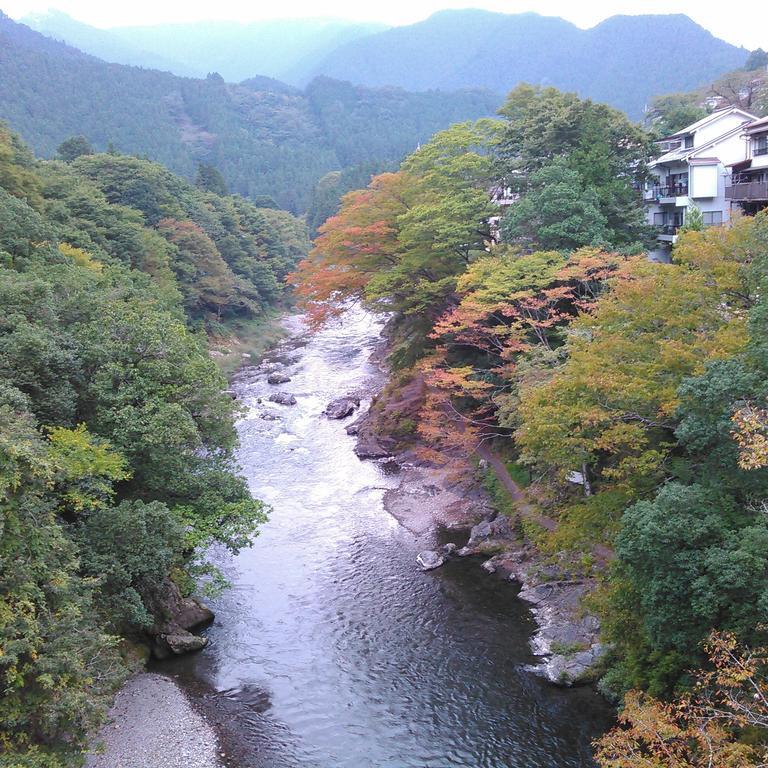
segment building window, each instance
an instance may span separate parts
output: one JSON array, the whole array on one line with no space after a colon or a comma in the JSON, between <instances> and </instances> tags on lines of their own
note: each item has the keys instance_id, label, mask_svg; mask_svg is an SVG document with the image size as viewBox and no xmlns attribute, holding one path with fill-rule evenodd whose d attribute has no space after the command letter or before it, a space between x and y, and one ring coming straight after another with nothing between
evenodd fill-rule
<instances>
[{"instance_id":1,"label":"building window","mask_svg":"<svg viewBox=\"0 0 768 768\"><path fill-rule=\"evenodd\" d=\"M768 134L754 138L753 147L753 156L759 156L768 154Z\"/></svg>"},{"instance_id":2,"label":"building window","mask_svg":"<svg viewBox=\"0 0 768 768\"><path fill-rule=\"evenodd\" d=\"M658 213L654 213L654 226L663 226L665 223L665 213L661 212L656 212Z\"/></svg>"},{"instance_id":3,"label":"building window","mask_svg":"<svg viewBox=\"0 0 768 768\"><path fill-rule=\"evenodd\" d=\"M722 211L708 211L702 213L703 219L703 224L706 226L714 226L722 224Z\"/></svg>"},{"instance_id":4,"label":"building window","mask_svg":"<svg viewBox=\"0 0 768 768\"><path fill-rule=\"evenodd\" d=\"M687 149L689 148L693 148L694 144L694 137L691 135L685 137L685 143L684 147Z\"/></svg>"}]
</instances>

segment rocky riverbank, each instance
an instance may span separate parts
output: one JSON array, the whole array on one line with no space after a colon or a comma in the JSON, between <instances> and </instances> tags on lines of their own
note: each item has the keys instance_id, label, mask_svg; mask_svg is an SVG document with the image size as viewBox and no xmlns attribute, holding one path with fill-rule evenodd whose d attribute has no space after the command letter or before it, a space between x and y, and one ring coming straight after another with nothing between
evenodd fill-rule
<instances>
[{"instance_id":1,"label":"rocky riverbank","mask_svg":"<svg viewBox=\"0 0 768 768\"><path fill-rule=\"evenodd\" d=\"M215 732L204 716L198 713L178 686L170 679L157 674L141 673L131 678L118 693L109 714L109 721L102 729L86 762L86 768L223 768L222 755Z\"/></svg>"},{"instance_id":2,"label":"rocky riverbank","mask_svg":"<svg viewBox=\"0 0 768 768\"><path fill-rule=\"evenodd\" d=\"M466 544L462 547L448 546L420 554L418 564L427 571L439 567L453 556L482 558L481 566L490 575L508 580L519 590L519 597L530 605L539 628L531 640L531 650L542 659L531 670L554 683L568 686L593 681L595 666L606 650L600 641L598 618L585 612L582 598L594 588L593 580L578 574L567 556L557 558L545 557L526 539L518 520L496 514L490 499L478 479L476 468L468 463L453 463L450 468L438 467L423 459L423 453L409 428L416 422L423 392L423 382L417 377L397 389L390 386L374 401L370 410L346 429L359 437L356 452L362 458L393 462L398 465L401 480L397 488L387 491L384 498L385 508L405 527L419 535L437 527L453 533L457 541L464 533Z\"/></svg>"}]
</instances>

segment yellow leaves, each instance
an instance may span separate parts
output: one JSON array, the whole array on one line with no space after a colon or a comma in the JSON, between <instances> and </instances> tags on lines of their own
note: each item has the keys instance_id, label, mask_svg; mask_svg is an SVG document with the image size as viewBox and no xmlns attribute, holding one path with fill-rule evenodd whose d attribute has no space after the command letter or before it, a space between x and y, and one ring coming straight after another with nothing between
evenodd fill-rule
<instances>
[{"instance_id":1,"label":"yellow leaves","mask_svg":"<svg viewBox=\"0 0 768 768\"><path fill-rule=\"evenodd\" d=\"M740 450L738 463L741 468L747 470L753 470L768 467L768 412L765 408L746 403L733 414L732 422L734 426L731 433Z\"/></svg>"},{"instance_id":2,"label":"yellow leaves","mask_svg":"<svg viewBox=\"0 0 768 768\"><path fill-rule=\"evenodd\" d=\"M734 636L727 633L713 633L705 647L713 670L696 672L693 692L670 704L664 703L633 690L625 696L624 707L619 716L619 725L596 742L596 758L601 768L757 768L768 758L765 745L754 746L738 741L738 730L746 726L764 727L768 721L768 687L763 671L766 659L766 649L753 650L739 646Z\"/></svg>"},{"instance_id":3,"label":"yellow leaves","mask_svg":"<svg viewBox=\"0 0 768 768\"><path fill-rule=\"evenodd\" d=\"M76 512L97 508L113 496L113 483L127 480L130 476L126 459L106 442L99 441L90 434L83 423L74 429L55 427L48 430L50 444L49 455L55 471L55 483L61 487L62 497Z\"/></svg>"},{"instance_id":4,"label":"yellow leaves","mask_svg":"<svg viewBox=\"0 0 768 768\"><path fill-rule=\"evenodd\" d=\"M86 251L80 248L71 245L67 243L60 243L58 247L60 253L69 258L78 266L98 272L103 271L103 264L94 258Z\"/></svg>"},{"instance_id":5,"label":"yellow leaves","mask_svg":"<svg viewBox=\"0 0 768 768\"><path fill-rule=\"evenodd\" d=\"M678 389L684 377L699 374L710 359L730 355L743 347L746 335L743 316L729 311L728 299L716 276L724 274L727 288L732 286L730 269L716 269L718 261L711 257L701 269L692 262L682 265L662 265L634 259L621 265L621 276L597 302L592 312L579 317L572 325L568 345L569 360L542 389L520 388L522 424L516 436L528 456L562 472L572 469L581 456L590 464L600 463L604 481L622 484L657 474L668 448L659 441L675 427L674 416L678 406Z\"/></svg>"}]
</instances>

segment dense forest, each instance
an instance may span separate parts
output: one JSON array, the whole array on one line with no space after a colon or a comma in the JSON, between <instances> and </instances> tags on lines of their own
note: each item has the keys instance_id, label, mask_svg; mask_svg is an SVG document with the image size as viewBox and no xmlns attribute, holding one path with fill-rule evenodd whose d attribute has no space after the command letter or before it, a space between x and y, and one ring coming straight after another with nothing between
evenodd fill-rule
<instances>
[{"instance_id":1,"label":"dense forest","mask_svg":"<svg viewBox=\"0 0 768 768\"><path fill-rule=\"evenodd\" d=\"M92 154L83 137L70 139L60 147L61 160L40 162L4 127L0 131L0 393L0 591L3 596L0 631L3 702L0 712L0 761L4 765L53 767L77 764L87 737L102 720L111 694L134 662L136 644L158 620L157 595L171 588L187 595L200 577L213 587L222 580L201 554L215 541L234 551L246 545L265 516L263 504L252 499L233 462L235 404L226 392L227 382L207 353L207 333L226 334L229 324L260 318L283 297L283 277L307 250L305 226L286 212L257 208L242 198L207 191L217 176L201 168L198 188L149 161L116 154Z\"/></svg>"},{"instance_id":2,"label":"dense forest","mask_svg":"<svg viewBox=\"0 0 768 768\"><path fill-rule=\"evenodd\" d=\"M37 30L109 61L170 70L176 74L201 76L217 70L227 81L238 81L258 75L269 76L302 87L316 77L325 76L366 86L399 86L415 91L485 88L501 97L521 81L556 86L612 105L639 119L648 101L658 93L689 90L743 64L747 52L718 39L684 15L613 16L586 31L563 19L531 13L509 14L469 9L441 11L420 22L398 27L323 19L296 19L237 24L233 22L158 25L101 30L54 12L21 20Z\"/></svg>"},{"instance_id":3,"label":"dense forest","mask_svg":"<svg viewBox=\"0 0 768 768\"><path fill-rule=\"evenodd\" d=\"M215 166L225 177L228 189L256 201L270 195L280 207L298 214L309 209L315 184L328 172L350 170L372 162L395 164L435 132L457 121L493 114L500 97L484 91L409 93L398 88L362 88L324 78L316 79L303 91L257 76L237 85L228 84L216 72L203 79L181 78L170 73L106 63L46 37L0 14L0 116L42 156L52 157L62 140L82 133L95 148L149 157L188 178L193 178L199 162Z\"/></svg>"},{"instance_id":4,"label":"dense forest","mask_svg":"<svg viewBox=\"0 0 768 768\"><path fill-rule=\"evenodd\" d=\"M528 13L510 15L475 9L441 11L421 22L360 37L340 46L317 64L310 72L367 85L397 85L410 89L481 87L503 94L520 82L530 82L570 90L621 109L637 120L648 102L657 93L689 90L743 64L748 52L717 39L685 15L612 16L586 31L563 19Z\"/></svg>"},{"instance_id":5,"label":"dense forest","mask_svg":"<svg viewBox=\"0 0 768 768\"><path fill-rule=\"evenodd\" d=\"M621 727L600 742L598 756L604 767L764 765L768 709L763 671L768 613L767 437L766 302L768 214L740 218L728 229L691 226L674 250L672 264L649 263L644 256L645 227L636 188L644 176L651 136L613 109L549 89L522 86L511 93L498 119L461 124L439 134L405 161L399 171L376 176L367 188L346 194L340 212L321 228L316 247L291 278L318 322L335 311L339 297L357 297L372 308L394 313L390 359L400 381L423 378L426 393L415 432L432 462L470 455L488 439L529 482L525 495L531 507L557 522L551 531L526 520L525 534L543 553L597 579L587 607L598 614L610 651L599 671L601 691L625 704ZM498 214L486 191L501 183L520 196L495 228L490 224ZM406 442L415 438L411 428L398 436Z\"/></svg>"}]
</instances>

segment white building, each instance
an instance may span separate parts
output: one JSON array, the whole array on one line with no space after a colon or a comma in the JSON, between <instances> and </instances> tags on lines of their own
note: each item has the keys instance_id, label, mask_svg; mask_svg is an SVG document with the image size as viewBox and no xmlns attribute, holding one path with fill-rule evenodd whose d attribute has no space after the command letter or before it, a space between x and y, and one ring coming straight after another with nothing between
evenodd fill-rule
<instances>
[{"instance_id":1,"label":"white building","mask_svg":"<svg viewBox=\"0 0 768 768\"><path fill-rule=\"evenodd\" d=\"M658 249L652 256L662 260L668 260L670 247L676 242L678 229L684 224L687 211L694 206L702 211L705 226L726 223L730 217L730 203L726 198L726 181L730 184L729 166L744 159L744 126L757 120L755 116L737 107L730 107L715 112L677 132L656 142L664 153L648 165L653 178L645 187L644 198L647 204L647 221L657 229Z\"/></svg>"},{"instance_id":2,"label":"white building","mask_svg":"<svg viewBox=\"0 0 768 768\"><path fill-rule=\"evenodd\" d=\"M742 159L731 165L731 176L726 186L725 194L733 209L738 208L745 214L754 214L768 206L768 116L745 126L742 133L745 144Z\"/></svg>"}]
</instances>

